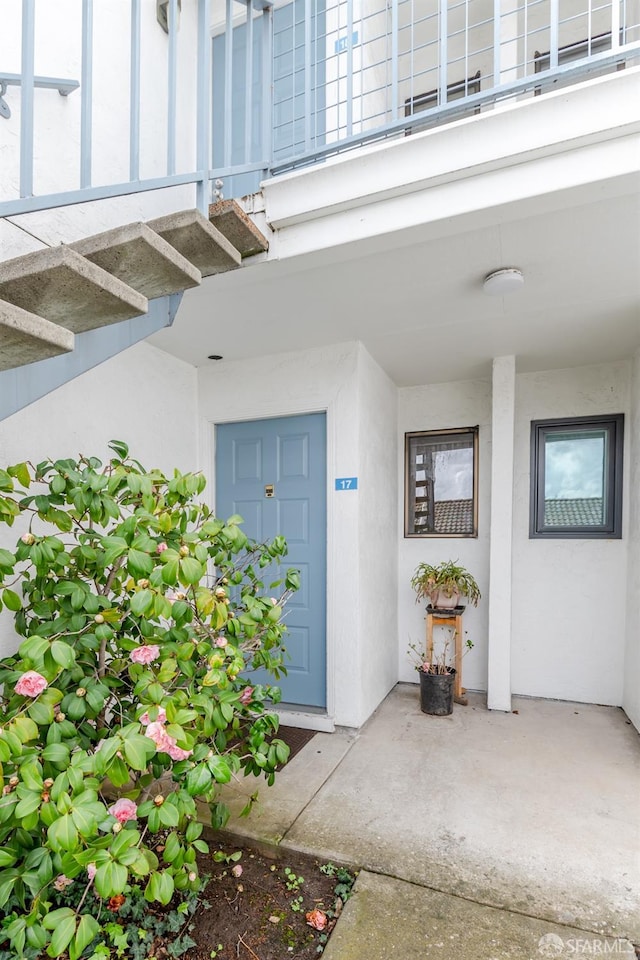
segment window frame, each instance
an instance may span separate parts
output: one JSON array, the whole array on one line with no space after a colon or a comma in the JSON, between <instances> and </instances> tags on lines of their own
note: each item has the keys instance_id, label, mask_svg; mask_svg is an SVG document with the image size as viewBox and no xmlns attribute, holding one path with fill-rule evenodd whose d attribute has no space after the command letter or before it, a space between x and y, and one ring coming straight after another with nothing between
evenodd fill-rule
<instances>
[{"instance_id":1,"label":"window frame","mask_svg":"<svg viewBox=\"0 0 640 960\"><path fill-rule=\"evenodd\" d=\"M530 508L529 539L622 539L623 450L624 446L624 414L613 414L536 420L531 422L530 471ZM602 525L544 526L545 454L545 442L548 435L578 428L607 430L608 436L605 468L607 479L606 487L605 521Z\"/></svg>"},{"instance_id":2,"label":"window frame","mask_svg":"<svg viewBox=\"0 0 640 960\"><path fill-rule=\"evenodd\" d=\"M405 474L404 491L404 539L466 539L478 537L478 499L479 425L465 427L405 432L404 469ZM418 437L441 437L444 443L449 438L453 439L465 434L471 434L473 439L473 450L472 465L473 469L472 484L472 503L473 531L464 533L410 532L411 518L410 504L411 500L410 481L410 444L412 439Z\"/></svg>"}]
</instances>

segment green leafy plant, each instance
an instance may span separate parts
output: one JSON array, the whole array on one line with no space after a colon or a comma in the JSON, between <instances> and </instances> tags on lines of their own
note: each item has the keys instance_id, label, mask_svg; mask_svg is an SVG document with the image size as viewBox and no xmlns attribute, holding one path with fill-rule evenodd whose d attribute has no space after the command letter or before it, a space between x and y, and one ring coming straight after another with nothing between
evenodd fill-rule
<instances>
[{"instance_id":1,"label":"green leafy plant","mask_svg":"<svg viewBox=\"0 0 640 960\"><path fill-rule=\"evenodd\" d=\"M289 867L285 867L283 872L285 876L285 885L287 890L293 892L298 892L304 883L304 878L301 876L296 876L294 872Z\"/></svg>"},{"instance_id":2,"label":"green leafy plant","mask_svg":"<svg viewBox=\"0 0 640 960\"><path fill-rule=\"evenodd\" d=\"M481 596L477 582L471 574L456 561L446 561L434 566L423 562L418 565L411 580L411 585L416 593L416 600L427 599L432 606L456 606L461 596L466 597L471 605L476 606Z\"/></svg>"},{"instance_id":3,"label":"green leafy plant","mask_svg":"<svg viewBox=\"0 0 640 960\"><path fill-rule=\"evenodd\" d=\"M241 531L239 516L224 522L196 499L206 486L202 475L149 471L131 457L124 442L111 442L112 457L106 465L94 457L17 464L0 471L0 521L10 526L18 517L24 530L14 550L0 549L0 601L12 615L20 641L16 655L0 660L0 759L3 787L0 802L0 941L12 957L102 958L134 954L133 932L115 916L130 907L136 931L135 956L147 956L149 936L133 913L138 903L187 901L200 887L195 854L208 851L196 815L196 798L209 804L213 827L223 827L230 813L219 797L220 787L236 776L263 773L272 784L278 764L286 762L289 748L277 738L278 719L267 710L279 700L279 689L251 682L251 671L265 667L276 679L284 673L282 607L300 580L292 569L266 588L261 577L287 554L284 539L256 545ZM189 947L187 929L172 946L175 957ZM67 889L73 885L76 896L70 903Z\"/></svg>"},{"instance_id":4,"label":"green leafy plant","mask_svg":"<svg viewBox=\"0 0 640 960\"><path fill-rule=\"evenodd\" d=\"M319 867L320 871L330 877L335 877L337 882L334 888L334 894L344 903L350 898L354 884L356 879L356 875L344 867L334 865L331 861Z\"/></svg>"}]
</instances>

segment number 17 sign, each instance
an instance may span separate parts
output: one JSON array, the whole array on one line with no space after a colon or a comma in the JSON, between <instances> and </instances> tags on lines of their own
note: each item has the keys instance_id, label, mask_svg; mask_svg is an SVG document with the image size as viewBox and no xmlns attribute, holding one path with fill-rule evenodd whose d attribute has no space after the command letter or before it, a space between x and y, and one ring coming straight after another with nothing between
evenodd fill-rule
<instances>
[{"instance_id":1,"label":"number 17 sign","mask_svg":"<svg viewBox=\"0 0 640 960\"><path fill-rule=\"evenodd\" d=\"M335 490L337 491L358 490L358 477L346 477L344 478L335 478Z\"/></svg>"}]
</instances>

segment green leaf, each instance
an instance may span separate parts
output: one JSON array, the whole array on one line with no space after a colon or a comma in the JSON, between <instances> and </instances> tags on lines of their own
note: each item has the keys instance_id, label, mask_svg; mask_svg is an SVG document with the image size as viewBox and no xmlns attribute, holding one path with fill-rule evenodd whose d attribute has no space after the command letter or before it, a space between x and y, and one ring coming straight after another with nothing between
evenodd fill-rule
<instances>
[{"instance_id":1,"label":"green leaf","mask_svg":"<svg viewBox=\"0 0 640 960\"><path fill-rule=\"evenodd\" d=\"M8 472L11 476L16 477L21 485L27 489L30 485L31 480L28 465L24 462L8 467Z\"/></svg>"},{"instance_id":2,"label":"green leaf","mask_svg":"<svg viewBox=\"0 0 640 960\"><path fill-rule=\"evenodd\" d=\"M18 874L16 870L5 870L0 875L0 907L4 906L14 890L16 881Z\"/></svg>"},{"instance_id":3,"label":"green leaf","mask_svg":"<svg viewBox=\"0 0 640 960\"><path fill-rule=\"evenodd\" d=\"M181 851L181 845L177 835L175 832L171 832L165 842L165 848L163 852L163 859L170 864L177 858Z\"/></svg>"},{"instance_id":4,"label":"green leaf","mask_svg":"<svg viewBox=\"0 0 640 960\"><path fill-rule=\"evenodd\" d=\"M109 861L98 867L94 882L97 893L103 897L111 897L122 893L126 885L128 872L126 867L113 861Z\"/></svg>"},{"instance_id":5,"label":"green leaf","mask_svg":"<svg viewBox=\"0 0 640 960\"><path fill-rule=\"evenodd\" d=\"M215 755L209 762L209 767L215 779L218 783L228 783L231 779L231 770L228 764L224 758Z\"/></svg>"},{"instance_id":6,"label":"green leaf","mask_svg":"<svg viewBox=\"0 0 640 960\"><path fill-rule=\"evenodd\" d=\"M129 454L129 448L125 442L116 440L111 440L108 445L109 449L115 452L118 457L123 461L127 459Z\"/></svg>"},{"instance_id":7,"label":"green leaf","mask_svg":"<svg viewBox=\"0 0 640 960\"><path fill-rule=\"evenodd\" d=\"M212 783L212 775L206 764L201 764L190 770L186 778L186 785L188 793L192 796L198 796L204 794Z\"/></svg>"},{"instance_id":8,"label":"green leaf","mask_svg":"<svg viewBox=\"0 0 640 960\"><path fill-rule=\"evenodd\" d=\"M177 582L179 570L179 559L176 557L175 559L171 559L164 563L162 570L162 579L165 584L173 586Z\"/></svg>"},{"instance_id":9,"label":"green leaf","mask_svg":"<svg viewBox=\"0 0 640 960\"><path fill-rule=\"evenodd\" d=\"M20 778L28 790L36 791L42 791L43 787L43 783L42 770L40 764L34 759L29 759L20 766Z\"/></svg>"},{"instance_id":10,"label":"green leaf","mask_svg":"<svg viewBox=\"0 0 640 960\"><path fill-rule=\"evenodd\" d=\"M153 603L154 596L151 590L147 589L142 589L133 596L130 603L130 608L132 613L137 616L142 616L149 610Z\"/></svg>"},{"instance_id":11,"label":"green leaf","mask_svg":"<svg viewBox=\"0 0 640 960\"><path fill-rule=\"evenodd\" d=\"M70 752L69 748L66 744L59 742L61 743L51 743L45 747L42 753L42 756L44 760L54 763L62 763L67 764L70 757Z\"/></svg>"},{"instance_id":12,"label":"green leaf","mask_svg":"<svg viewBox=\"0 0 640 960\"><path fill-rule=\"evenodd\" d=\"M198 583L203 577L205 572L205 568L199 561L192 557L186 557L179 562L179 580L184 585L192 585Z\"/></svg>"},{"instance_id":13,"label":"green leaf","mask_svg":"<svg viewBox=\"0 0 640 960\"><path fill-rule=\"evenodd\" d=\"M147 554L141 551L132 548L128 551L127 560L127 564L129 571L133 577L137 578L144 577L152 573L154 565L152 558Z\"/></svg>"},{"instance_id":14,"label":"green leaf","mask_svg":"<svg viewBox=\"0 0 640 960\"><path fill-rule=\"evenodd\" d=\"M32 948L39 950L43 950L48 938L46 932L40 924L34 924L26 928L26 935L27 941Z\"/></svg>"},{"instance_id":15,"label":"green leaf","mask_svg":"<svg viewBox=\"0 0 640 960\"><path fill-rule=\"evenodd\" d=\"M19 653L22 658L36 661L41 659L50 646L50 642L47 638L34 634L22 642L19 648Z\"/></svg>"},{"instance_id":16,"label":"green leaf","mask_svg":"<svg viewBox=\"0 0 640 960\"><path fill-rule=\"evenodd\" d=\"M77 721L85 717L86 711L86 706L85 699L72 695L69 699L65 706L65 711L70 720Z\"/></svg>"},{"instance_id":17,"label":"green leaf","mask_svg":"<svg viewBox=\"0 0 640 960\"><path fill-rule=\"evenodd\" d=\"M158 809L160 823L164 826L169 827L177 827L179 823L179 815L178 811L174 805L167 802L164 802Z\"/></svg>"},{"instance_id":18,"label":"green leaf","mask_svg":"<svg viewBox=\"0 0 640 960\"><path fill-rule=\"evenodd\" d=\"M189 843L194 841L203 833L203 826L204 825L195 820L191 820L188 824L185 831L185 838Z\"/></svg>"},{"instance_id":19,"label":"green leaf","mask_svg":"<svg viewBox=\"0 0 640 960\"><path fill-rule=\"evenodd\" d=\"M73 823L80 835L86 838L90 838L95 833L97 825L96 818L92 811L82 806L74 806L71 812L71 816Z\"/></svg>"},{"instance_id":20,"label":"green leaf","mask_svg":"<svg viewBox=\"0 0 640 960\"><path fill-rule=\"evenodd\" d=\"M105 554L103 554L105 567L109 567L119 558L127 552L128 546L127 542L123 538L114 536L104 536L101 541L101 546Z\"/></svg>"},{"instance_id":21,"label":"green leaf","mask_svg":"<svg viewBox=\"0 0 640 960\"><path fill-rule=\"evenodd\" d=\"M116 757L109 766L106 772L109 779L115 787L120 787L125 785L129 780L129 772L125 764L120 758Z\"/></svg>"},{"instance_id":22,"label":"green leaf","mask_svg":"<svg viewBox=\"0 0 640 960\"><path fill-rule=\"evenodd\" d=\"M0 869L11 865L16 862L17 857L13 853L6 849L0 848Z\"/></svg>"},{"instance_id":23,"label":"green leaf","mask_svg":"<svg viewBox=\"0 0 640 960\"><path fill-rule=\"evenodd\" d=\"M24 716L18 716L13 720L11 725L15 734L23 744L38 737L39 733L38 727L34 721L28 717Z\"/></svg>"},{"instance_id":24,"label":"green leaf","mask_svg":"<svg viewBox=\"0 0 640 960\"><path fill-rule=\"evenodd\" d=\"M98 934L101 928L97 920L89 914L83 914L80 920L74 941L69 950L70 960L77 960L86 948Z\"/></svg>"},{"instance_id":25,"label":"green leaf","mask_svg":"<svg viewBox=\"0 0 640 960\"><path fill-rule=\"evenodd\" d=\"M125 739L123 744L125 757L130 766L135 770L142 771L146 769L149 760L154 751L148 749L154 747L153 742L147 737L139 735Z\"/></svg>"},{"instance_id":26,"label":"green leaf","mask_svg":"<svg viewBox=\"0 0 640 960\"><path fill-rule=\"evenodd\" d=\"M26 709L29 716L34 722L40 726L46 726L53 723L54 719L54 714L53 707L49 704L44 703L40 700L33 703Z\"/></svg>"},{"instance_id":27,"label":"green leaf","mask_svg":"<svg viewBox=\"0 0 640 960\"><path fill-rule=\"evenodd\" d=\"M53 658L57 664L65 669L70 669L75 663L75 653L72 647L67 643L60 640L54 640L51 645L51 651Z\"/></svg>"},{"instance_id":28,"label":"green leaf","mask_svg":"<svg viewBox=\"0 0 640 960\"><path fill-rule=\"evenodd\" d=\"M48 839L51 849L59 853L74 851L78 843L78 833L73 822L72 816L67 813L55 820L48 829Z\"/></svg>"},{"instance_id":29,"label":"green leaf","mask_svg":"<svg viewBox=\"0 0 640 960\"><path fill-rule=\"evenodd\" d=\"M14 814L17 819L21 820L29 816L39 808L41 800L41 794L36 792L32 792L26 795L18 803L15 808Z\"/></svg>"},{"instance_id":30,"label":"green leaf","mask_svg":"<svg viewBox=\"0 0 640 960\"><path fill-rule=\"evenodd\" d=\"M48 913L43 918L42 923L45 929L54 930L59 923L70 917L74 917L75 915L74 911L68 907L63 907Z\"/></svg>"},{"instance_id":31,"label":"green leaf","mask_svg":"<svg viewBox=\"0 0 640 960\"><path fill-rule=\"evenodd\" d=\"M2 600L7 608L12 611L17 611L21 609L22 605L21 597L16 593L8 588L4 588L2 595Z\"/></svg>"},{"instance_id":32,"label":"green leaf","mask_svg":"<svg viewBox=\"0 0 640 960\"><path fill-rule=\"evenodd\" d=\"M76 919L74 914L73 916L64 918L56 925L52 935L51 942L47 948L47 952L50 957L59 957L66 949L74 936L76 928Z\"/></svg>"}]
</instances>

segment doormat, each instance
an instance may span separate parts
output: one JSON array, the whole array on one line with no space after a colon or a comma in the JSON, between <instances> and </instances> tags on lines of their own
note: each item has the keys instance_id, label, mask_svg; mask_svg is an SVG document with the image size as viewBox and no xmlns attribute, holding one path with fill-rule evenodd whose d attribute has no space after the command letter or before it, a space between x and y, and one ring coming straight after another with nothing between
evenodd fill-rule
<instances>
[{"instance_id":1,"label":"doormat","mask_svg":"<svg viewBox=\"0 0 640 960\"><path fill-rule=\"evenodd\" d=\"M289 746L290 750L289 761L300 752L300 751L315 735L317 731L288 726L280 725L277 735L277 737L285 742Z\"/></svg>"}]
</instances>

